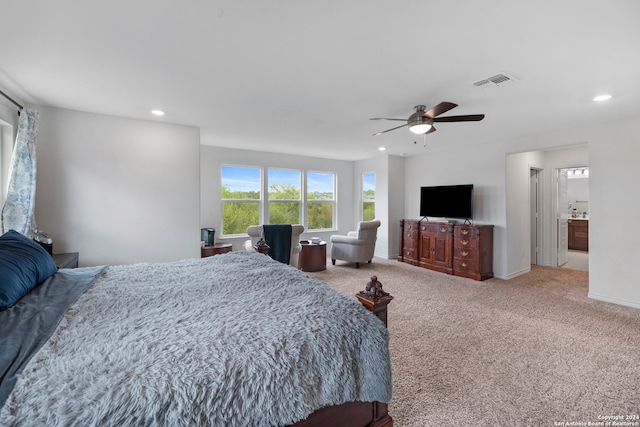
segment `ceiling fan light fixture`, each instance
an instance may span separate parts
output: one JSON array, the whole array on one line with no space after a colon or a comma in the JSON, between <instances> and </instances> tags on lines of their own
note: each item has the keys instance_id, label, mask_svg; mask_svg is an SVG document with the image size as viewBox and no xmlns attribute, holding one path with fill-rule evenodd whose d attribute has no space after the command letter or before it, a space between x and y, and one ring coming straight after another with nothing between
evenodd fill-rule
<instances>
[{"instance_id":1,"label":"ceiling fan light fixture","mask_svg":"<svg viewBox=\"0 0 640 427\"><path fill-rule=\"evenodd\" d=\"M410 126L410 131L415 134L424 134L431 129L432 125L428 123L417 123Z\"/></svg>"}]
</instances>

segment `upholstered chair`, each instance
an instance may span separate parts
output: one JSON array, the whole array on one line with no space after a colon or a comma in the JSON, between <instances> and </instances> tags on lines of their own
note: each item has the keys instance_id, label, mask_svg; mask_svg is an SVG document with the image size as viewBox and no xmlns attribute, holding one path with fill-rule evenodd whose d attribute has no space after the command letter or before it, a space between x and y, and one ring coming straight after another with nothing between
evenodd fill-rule
<instances>
[{"instance_id":1,"label":"upholstered chair","mask_svg":"<svg viewBox=\"0 0 640 427\"><path fill-rule=\"evenodd\" d=\"M301 250L301 246L299 242L300 236L304 231L304 226L300 224L291 224L291 243L289 264L297 268L298 264L298 255ZM249 251L255 251L255 244L262 238L264 238L264 232L262 224L247 227L247 234L249 235L250 239L245 242L245 249Z\"/></svg>"},{"instance_id":2,"label":"upholstered chair","mask_svg":"<svg viewBox=\"0 0 640 427\"><path fill-rule=\"evenodd\" d=\"M334 266L337 259L355 263L358 269L361 262L366 262L370 263L374 255L375 248L375 244L377 237L377 230L381 224L379 220L374 220L370 221L360 221L357 225L357 230L348 232L347 236L341 235L332 235L330 239L331 243L330 255Z\"/></svg>"}]
</instances>

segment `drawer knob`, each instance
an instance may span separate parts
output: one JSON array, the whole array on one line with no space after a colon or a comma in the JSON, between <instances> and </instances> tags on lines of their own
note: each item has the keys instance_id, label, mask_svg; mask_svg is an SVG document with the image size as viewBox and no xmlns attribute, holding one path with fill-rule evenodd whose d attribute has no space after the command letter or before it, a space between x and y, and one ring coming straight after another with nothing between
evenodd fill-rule
<instances>
[{"instance_id":1,"label":"drawer knob","mask_svg":"<svg viewBox=\"0 0 640 427\"><path fill-rule=\"evenodd\" d=\"M407 237L410 238L412 237L411 233L407 233Z\"/></svg>"},{"instance_id":2,"label":"drawer knob","mask_svg":"<svg viewBox=\"0 0 640 427\"><path fill-rule=\"evenodd\" d=\"M461 232L461 234L465 235L469 234L469 230L467 229L462 229Z\"/></svg>"},{"instance_id":3,"label":"drawer knob","mask_svg":"<svg viewBox=\"0 0 640 427\"><path fill-rule=\"evenodd\" d=\"M466 267L469 265L465 262L463 262L461 263L462 267Z\"/></svg>"},{"instance_id":4,"label":"drawer knob","mask_svg":"<svg viewBox=\"0 0 640 427\"><path fill-rule=\"evenodd\" d=\"M444 233L445 231L446 233L447 229L443 227L441 227L440 231Z\"/></svg>"},{"instance_id":5,"label":"drawer knob","mask_svg":"<svg viewBox=\"0 0 640 427\"><path fill-rule=\"evenodd\" d=\"M462 245L466 245L470 242L467 240L462 240L461 243Z\"/></svg>"},{"instance_id":6,"label":"drawer knob","mask_svg":"<svg viewBox=\"0 0 640 427\"><path fill-rule=\"evenodd\" d=\"M470 253L468 251L462 251L462 256L466 256Z\"/></svg>"}]
</instances>

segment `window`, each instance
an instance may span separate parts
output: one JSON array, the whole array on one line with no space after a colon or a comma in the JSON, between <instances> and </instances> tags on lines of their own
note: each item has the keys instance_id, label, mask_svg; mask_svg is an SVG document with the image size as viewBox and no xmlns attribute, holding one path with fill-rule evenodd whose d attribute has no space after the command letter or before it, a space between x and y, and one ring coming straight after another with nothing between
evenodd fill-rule
<instances>
[{"instance_id":1,"label":"window","mask_svg":"<svg viewBox=\"0 0 640 427\"><path fill-rule=\"evenodd\" d=\"M248 226L253 225L260 224L262 199L261 198L261 168L247 167L223 166L221 175L222 187L222 208L223 212L222 229L222 234L226 235L245 234Z\"/></svg>"},{"instance_id":2,"label":"window","mask_svg":"<svg viewBox=\"0 0 640 427\"><path fill-rule=\"evenodd\" d=\"M337 207L336 190L336 174L329 172L316 172L286 169L268 168L263 180L263 168L259 167L223 165L221 172L222 236L244 235L248 226L262 224L304 224L306 231L335 229L335 219Z\"/></svg>"},{"instance_id":3,"label":"window","mask_svg":"<svg viewBox=\"0 0 640 427\"><path fill-rule=\"evenodd\" d=\"M301 223L300 219L301 205L301 172L296 170L268 169L268 188L269 224L296 224Z\"/></svg>"},{"instance_id":4,"label":"window","mask_svg":"<svg viewBox=\"0 0 640 427\"><path fill-rule=\"evenodd\" d=\"M9 181L9 172L11 159L13 148L13 127L0 119L0 208L4 205Z\"/></svg>"},{"instance_id":5,"label":"window","mask_svg":"<svg viewBox=\"0 0 640 427\"><path fill-rule=\"evenodd\" d=\"M368 173L362 174L362 217L364 221L369 221L375 219L375 172Z\"/></svg>"},{"instance_id":6,"label":"window","mask_svg":"<svg viewBox=\"0 0 640 427\"><path fill-rule=\"evenodd\" d=\"M323 172L307 172L307 228L311 230L330 229L334 228L334 215L336 202L335 193L335 174Z\"/></svg>"}]
</instances>

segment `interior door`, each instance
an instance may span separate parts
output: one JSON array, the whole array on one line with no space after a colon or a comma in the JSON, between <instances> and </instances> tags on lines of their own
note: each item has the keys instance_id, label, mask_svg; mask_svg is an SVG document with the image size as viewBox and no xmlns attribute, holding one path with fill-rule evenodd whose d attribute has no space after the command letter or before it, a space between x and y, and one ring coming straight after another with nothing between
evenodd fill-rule
<instances>
[{"instance_id":1,"label":"interior door","mask_svg":"<svg viewBox=\"0 0 640 427\"><path fill-rule=\"evenodd\" d=\"M532 265L538 265L538 251L540 239L540 221L541 217L540 210L540 198L539 191L540 187L539 178L540 170L534 169L530 169L530 211L531 243L530 252Z\"/></svg>"},{"instance_id":2,"label":"interior door","mask_svg":"<svg viewBox=\"0 0 640 427\"><path fill-rule=\"evenodd\" d=\"M568 173L567 169L559 169L557 182L558 184L557 222L558 226L557 227L557 266L562 266L567 262L568 256L568 230L569 208L567 192L567 177Z\"/></svg>"}]
</instances>

